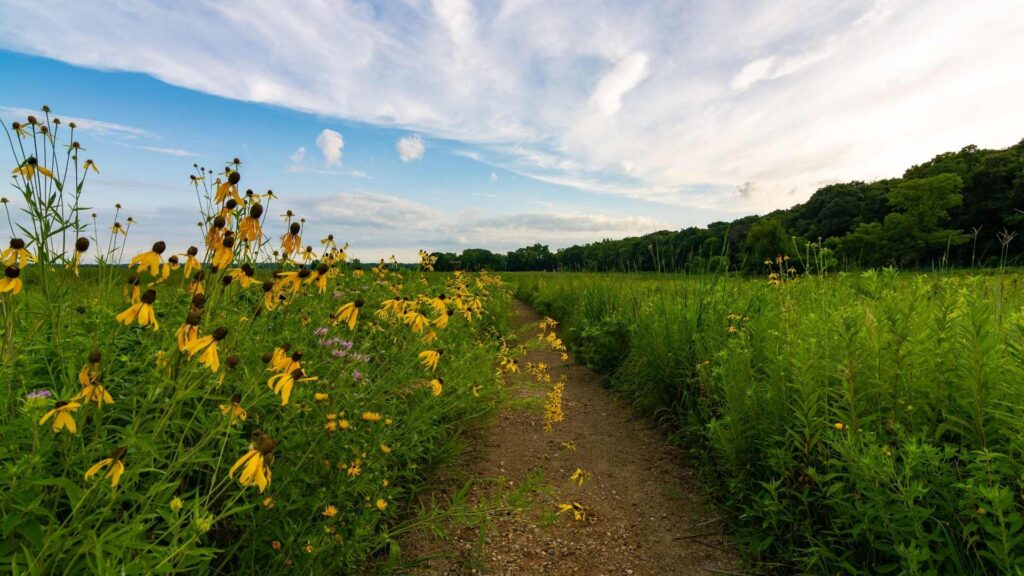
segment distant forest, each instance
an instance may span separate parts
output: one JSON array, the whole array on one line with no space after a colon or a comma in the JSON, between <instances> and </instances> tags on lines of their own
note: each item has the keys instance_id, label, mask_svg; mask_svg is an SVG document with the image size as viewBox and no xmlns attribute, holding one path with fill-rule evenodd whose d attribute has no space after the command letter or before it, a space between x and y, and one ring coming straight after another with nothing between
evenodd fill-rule
<instances>
[{"instance_id":1,"label":"distant forest","mask_svg":"<svg viewBox=\"0 0 1024 576\"><path fill-rule=\"evenodd\" d=\"M1024 216L1024 140L1009 148L997 150L980 149L972 145L955 152L942 153L928 162L908 168L901 178L831 184L816 191L808 201L784 210L675 231L660 231L641 236L576 245L552 252L547 245L537 244L502 254L483 249L465 249L461 254L437 253L436 270L494 270L643 271L764 270L764 262L784 255L803 269L848 269L891 266L924 268L962 266L994 266L1020 263L1024 256L1024 238L1016 239Z\"/></svg>"}]
</instances>

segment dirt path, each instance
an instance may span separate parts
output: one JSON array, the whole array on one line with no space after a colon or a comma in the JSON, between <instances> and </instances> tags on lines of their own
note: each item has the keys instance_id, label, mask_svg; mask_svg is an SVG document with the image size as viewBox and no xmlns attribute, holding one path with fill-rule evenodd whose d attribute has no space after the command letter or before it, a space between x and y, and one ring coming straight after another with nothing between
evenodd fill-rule
<instances>
[{"instance_id":1,"label":"dirt path","mask_svg":"<svg viewBox=\"0 0 1024 576\"><path fill-rule=\"evenodd\" d=\"M492 515L481 532L475 528L452 529L449 540L436 540L424 534L413 534L402 543L403 556L426 558L411 574L582 575L684 575L739 574L737 555L723 534L714 509L707 505L694 471L685 466L686 454L668 445L662 435L634 416L627 403L611 395L601 384L599 376L581 366L563 366L558 353L547 349L530 349L521 364L546 362L554 382L563 374L568 377L563 396L564 422L556 423L552 432L544 432L543 400L551 385L539 385L527 376L509 378L514 397L459 464L459 477L502 479L475 485L469 497L470 502L483 502L530 482L533 499L528 509ZM516 302L516 322L526 340L537 332L526 328L542 318L526 305ZM586 507L586 519L575 521L572 512L557 514L559 504L577 502ZM578 467L589 475L581 487L569 478Z\"/></svg>"}]
</instances>

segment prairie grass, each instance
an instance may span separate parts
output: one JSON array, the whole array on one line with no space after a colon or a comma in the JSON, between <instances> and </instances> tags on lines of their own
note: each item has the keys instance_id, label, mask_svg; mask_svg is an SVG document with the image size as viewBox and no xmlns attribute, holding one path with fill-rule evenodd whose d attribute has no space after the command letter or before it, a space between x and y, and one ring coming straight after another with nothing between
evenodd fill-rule
<instances>
[{"instance_id":1,"label":"prairie grass","mask_svg":"<svg viewBox=\"0 0 1024 576\"><path fill-rule=\"evenodd\" d=\"M609 377L609 385L674 433L690 450L712 493L730 514L739 544L753 564L765 573L864 574L1017 574L1024 566L1024 451L1024 283L1018 274L904 273L889 270L768 281L727 275L506 274L519 296L561 322L563 336L580 359Z\"/></svg>"}]
</instances>

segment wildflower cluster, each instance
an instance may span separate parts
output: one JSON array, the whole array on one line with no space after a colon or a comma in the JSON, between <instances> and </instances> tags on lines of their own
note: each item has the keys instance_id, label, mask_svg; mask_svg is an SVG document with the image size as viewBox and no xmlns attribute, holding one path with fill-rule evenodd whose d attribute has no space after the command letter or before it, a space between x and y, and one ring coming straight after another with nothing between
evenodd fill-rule
<instances>
[{"instance_id":1,"label":"wildflower cluster","mask_svg":"<svg viewBox=\"0 0 1024 576\"><path fill-rule=\"evenodd\" d=\"M134 253L128 250L139 230L149 230L118 206L92 215L80 202L86 178L100 171L75 138L75 126L51 117L47 108L41 116L6 125L16 160L11 173L20 197L2 202L11 230L9 245L0 254L5 273L0 282L0 374L11 391L0 418L6 465L0 472L0 505L8 518L5 564L16 572L113 573L279 571L327 565L356 574L387 542L388 527L405 512L405 498L424 481L422 470L466 419L484 411L479 382L487 377L498 353L497 338L509 293L498 278L487 274L439 275L401 269L394 261L365 269L350 260L347 245L315 232L303 217L278 207L279 195L245 188L242 161L236 158L213 170L194 164L185 189L199 204L198 234L161 239Z\"/></svg>"}]
</instances>

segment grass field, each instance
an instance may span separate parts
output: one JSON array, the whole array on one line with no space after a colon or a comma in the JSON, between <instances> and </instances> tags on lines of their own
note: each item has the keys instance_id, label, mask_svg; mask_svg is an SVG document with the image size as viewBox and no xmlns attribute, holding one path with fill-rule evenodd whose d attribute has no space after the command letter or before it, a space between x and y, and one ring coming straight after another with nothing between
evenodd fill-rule
<instances>
[{"instance_id":1,"label":"grass field","mask_svg":"<svg viewBox=\"0 0 1024 576\"><path fill-rule=\"evenodd\" d=\"M709 491L728 511L741 547L759 571L828 574L945 574L1018 573L1024 563L1024 465L1024 314L1024 282L1019 274L905 273L889 270L819 277L758 279L724 276L524 273L505 275L522 298L561 322L563 336L582 361L607 375L611 386L676 434L708 481Z\"/></svg>"}]
</instances>

